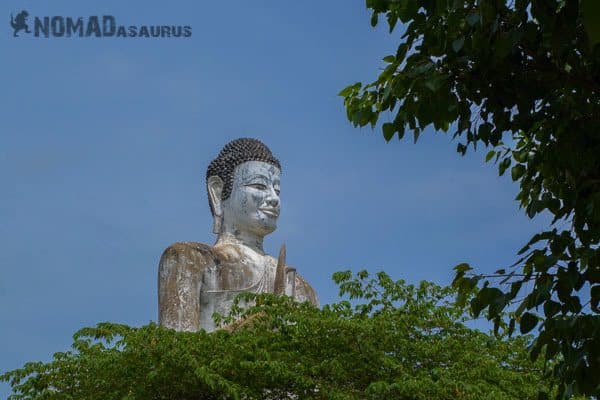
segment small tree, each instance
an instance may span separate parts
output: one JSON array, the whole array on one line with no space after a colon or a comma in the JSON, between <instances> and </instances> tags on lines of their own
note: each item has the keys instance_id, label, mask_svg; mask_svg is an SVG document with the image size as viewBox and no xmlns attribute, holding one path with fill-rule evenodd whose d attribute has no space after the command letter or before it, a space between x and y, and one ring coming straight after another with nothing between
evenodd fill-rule
<instances>
[{"instance_id":1,"label":"small tree","mask_svg":"<svg viewBox=\"0 0 600 400\"><path fill-rule=\"evenodd\" d=\"M507 170L520 187L517 200L530 218L543 212L553 217L551 228L534 236L520 252L514 265L491 274L474 274L468 263L457 266L454 284L462 293L459 300L472 291L478 292L470 305L475 316L485 310L498 329L502 326L502 312L508 308L515 311L505 327L510 334L519 323L522 334L539 328L531 354L534 359L541 353L548 359L558 359L552 374L561 381L559 395L568 397L573 393L600 396L600 48L600 1L590 0L366 0L374 27L384 15L391 33L400 21L406 28L396 52L383 58L387 66L374 82L366 85L357 83L342 90L348 118L355 126L376 125L381 116L390 118L380 126L387 142L395 136L403 138L407 129L413 132L415 142L427 126L442 131L452 130L459 140L457 151L464 155L468 148L487 147L486 161L495 160L502 176Z\"/></svg>"},{"instance_id":2,"label":"small tree","mask_svg":"<svg viewBox=\"0 0 600 400\"><path fill-rule=\"evenodd\" d=\"M228 328L209 333L185 333L162 328L153 323L138 329L106 322L94 328L84 328L74 335L73 351L56 354L50 363L28 363L22 368L0 376L1 380L10 381L14 391L9 399L67 399L71 400L154 399L328 399L535 399L539 390L550 391L550 383L542 381L542 364L530 362L526 353L527 338L499 338L465 327L466 311L449 301L455 293L453 289L439 287L426 281L416 286L392 280L383 272L371 279L365 271L353 276L348 271L334 274L341 292L347 299L320 309L272 295L246 295L243 300L255 300L255 306L245 310L235 307L231 316L221 321Z\"/></svg>"}]
</instances>

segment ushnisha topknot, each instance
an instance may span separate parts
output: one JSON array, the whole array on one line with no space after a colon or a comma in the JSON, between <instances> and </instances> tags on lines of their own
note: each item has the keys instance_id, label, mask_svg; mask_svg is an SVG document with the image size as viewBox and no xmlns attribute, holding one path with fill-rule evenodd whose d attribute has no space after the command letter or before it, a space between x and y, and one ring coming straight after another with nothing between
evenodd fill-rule
<instances>
[{"instance_id":1,"label":"ushnisha topknot","mask_svg":"<svg viewBox=\"0 0 600 400\"><path fill-rule=\"evenodd\" d=\"M221 196L222 201L228 199L231 194L235 168L242 163L249 161L260 161L268 163L275 166L281 171L281 166L279 160L275 158L269 148L259 140L252 138L240 138L227 143L220 152L218 156L208 166L206 174L206 183L210 176L219 176L222 180L224 184L223 190ZM209 203L211 210L214 216L214 211L209 198Z\"/></svg>"}]
</instances>

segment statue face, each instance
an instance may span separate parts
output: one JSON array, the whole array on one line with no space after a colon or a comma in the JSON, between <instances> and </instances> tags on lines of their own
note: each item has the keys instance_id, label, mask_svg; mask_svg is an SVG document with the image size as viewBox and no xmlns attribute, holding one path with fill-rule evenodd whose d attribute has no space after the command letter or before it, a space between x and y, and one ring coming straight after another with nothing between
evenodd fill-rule
<instances>
[{"instance_id":1,"label":"statue face","mask_svg":"<svg viewBox=\"0 0 600 400\"><path fill-rule=\"evenodd\" d=\"M249 161L241 164L235 168L231 196L223 202L223 217L225 225L240 233L251 233L263 236L273 232L276 228L276 224L280 211L280 201L279 197L280 185L280 170L274 165L260 161Z\"/></svg>"}]
</instances>

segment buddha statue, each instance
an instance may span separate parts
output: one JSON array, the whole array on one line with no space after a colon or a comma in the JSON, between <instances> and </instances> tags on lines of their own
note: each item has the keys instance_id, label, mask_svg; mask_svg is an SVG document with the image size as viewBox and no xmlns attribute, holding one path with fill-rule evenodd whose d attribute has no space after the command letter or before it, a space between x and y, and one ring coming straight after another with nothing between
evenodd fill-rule
<instances>
[{"instance_id":1,"label":"buddha statue","mask_svg":"<svg viewBox=\"0 0 600 400\"><path fill-rule=\"evenodd\" d=\"M280 163L265 144L256 139L242 138L227 143L217 157L208 167L206 177L209 204L213 219L213 231L217 236L214 246L193 242L175 243L165 250L159 262L158 286L159 325L181 331L213 330L217 328L212 317L215 312L225 316L230 312L235 296L242 292L287 294L300 302L308 301L318 307L318 299L313 289L294 269L285 264L285 248L283 247L278 260L263 251L263 238L275 230L280 212Z\"/></svg>"}]
</instances>

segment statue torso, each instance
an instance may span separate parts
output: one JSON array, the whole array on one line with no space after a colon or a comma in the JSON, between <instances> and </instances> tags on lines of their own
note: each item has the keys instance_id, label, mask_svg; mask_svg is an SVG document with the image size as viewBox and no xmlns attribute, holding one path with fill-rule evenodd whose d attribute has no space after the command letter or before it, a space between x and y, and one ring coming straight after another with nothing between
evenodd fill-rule
<instances>
[{"instance_id":1,"label":"statue torso","mask_svg":"<svg viewBox=\"0 0 600 400\"><path fill-rule=\"evenodd\" d=\"M262 254L246 246L235 244L219 243L212 247L197 243L176 243L166 250L161 261L159 271L159 318L160 324L180 330L196 330L200 328L210 331L216 329L211 315L218 313L224 316L229 314L235 297L241 292L262 293L273 293L278 260L268 255ZM300 276L296 274L294 298L298 301L308 301L318 306L318 301L312 287ZM291 288L291 280L288 284Z\"/></svg>"},{"instance_id":2,"label":"statue torso","mask_svg":"<svg viewBox=\"0 0 600 400\"><path fill-rule=\"evenodd\" d=\"M215 256L215 263L204 270L202 278L202 289L200 295L200 326L208 330L214 329L213 314L218 313L222 315L227 315L231 309L235 296L241 292L260 293L268 293L273 292L277 264L275 259L267 255L262 255L247 247L228 244L218 244L213 247L213 252Z\"/></svg>"}]
</instances>

